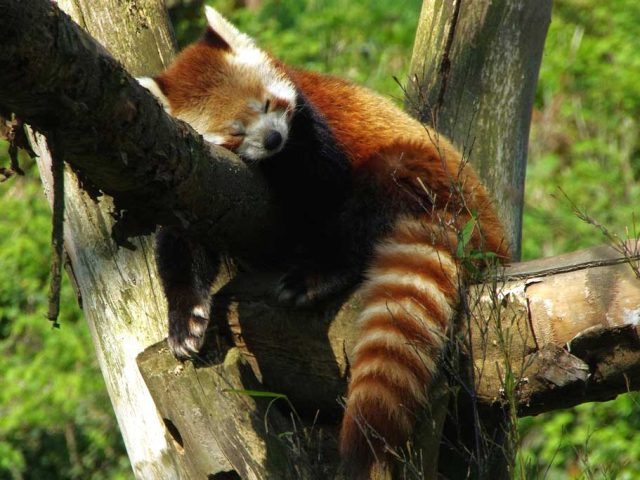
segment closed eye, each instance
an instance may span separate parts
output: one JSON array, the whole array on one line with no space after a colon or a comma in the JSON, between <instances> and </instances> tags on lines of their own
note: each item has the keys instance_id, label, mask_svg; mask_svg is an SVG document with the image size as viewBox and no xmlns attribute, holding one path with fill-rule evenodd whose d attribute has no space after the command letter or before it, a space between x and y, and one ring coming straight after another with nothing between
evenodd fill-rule
<instances>
[{"instance_id":1,"label":"closed eye","mask_svg":"<svg viewBox=\"0 0 640 480\"><path fill-rule=\"evenodd\" d=\"M268 113L268 112L270 105L270 100L266 100L264 106L264 113Z\"/></svg>"},{"instance_id":2,"label":"closed eye","mask_svg":"<svg viewBox=\"0 0 640 480\"><path fill-rule=\"evenodd\" d=\"M230 135L234 137L244 137L246 133L245 127L243 123L239 120L234 120L229 127Z\"/></svg>"}]
</instances>

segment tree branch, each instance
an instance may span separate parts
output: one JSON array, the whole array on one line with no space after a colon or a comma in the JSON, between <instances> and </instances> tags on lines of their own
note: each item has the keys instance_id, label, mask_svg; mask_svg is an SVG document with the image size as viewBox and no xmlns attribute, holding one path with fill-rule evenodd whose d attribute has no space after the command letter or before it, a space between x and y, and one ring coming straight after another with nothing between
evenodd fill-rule
<instances>
[{"instance_id":1,"label":"tree branch","mask_svg":"<svg viewBox=\"0 0 640 480\"><path fill-rule=\"evenodd\" d=\"M236 157L224 149L207 145L189 126L168 116L149 93L144 89L98 44L49 0L0 0L0 32L0 65L0 110L13 112L45 135L56 133L66 160L85 182L112 196L120 221L115 232L118 240L153 231L156 224L182 224L199 233L211 243L242 254L270 247L269 239L275 240L277 218L272 207L268 187L259 174L249 169Z\"/></svg>"},{"instance_id":2,"label":"tree branch","mask_svg":"<svg viewBox=\"0 0 640 480\"><path fill-rule=\"evenodd\" d=\"M470 350L478 398L485 407L510 407L512 394L519 415L531 415L592 401L611 399L621 393L640 388L640 330L637 325L640 314L640 284L630 266L618 262L619 254L611 247L597 247L560 257L522 263L506 269L499 277L509 278L517 273L518 280L499 280L472 287L468 293ZM213 317L219 320L217 329L231 335L233 348L220 347L206 354L198 368L184 367L173 359L165 342L152 346L139 357L139 366L162 416L169 418L183 437L195 441L205 429L191 413L194 409L215 412L225 411L238 393L219 385L221 365L237 361L238 350L243 353L254 373L244 372L247 388L255 388L254 377L260 380L261 389L284 394L301 414L318 419L321 424L332 424L343 413L339 400L346 390L346 374L357 331L354 324L360 303L359 297L351 297L319 310L294 310L263 304L269 279L253 276L235 278L212 299ZM269 410L252 399L253 407L245 412L256 423L273 421L289 432L295 427L283 421L281 412L276 409ZM250 446L266 451L283 447L276 430ZM238 425L220 424L209 429L212 438L228 438ZM566 266L575 265L574 270L540 277L539 272L555 262ZM450 379L453 388L469 386L467 378ZM232 452L241 447L239 442L230 442L221 447ZM195 392L180 386L193 383L206 386ZM242 472L249 467L240 462L232 464ZM602 266L585 266L585 262L596 262ZM176 408L177 397L182 408Z\"/></svg>"},{"instance_id":3,"label":"tree branch","mask_svg":"<svg viewBox=\"0 0 640 480\"><path fill-rule=\"evenodd\" d=\"M114 197L116 211L127 211L133 220L121 222L121 237L150 230L154 224L187 224L217 245L253 252L276 237L277 219L271 206L268 188L262 178L222 149L210 148L187 126L168 117L157 104L111 57L47 0L0 0L0 65L0 111L12 111L44 133L57 133L69 164L81 175L82 179ZM521 279L475 289L467 300L471 308L470 336L478 395L487 404L505 404L505 391L513 380L521 413L535 413L574 402L599 399L638 387L640 358L636 327L640 302L640 288L626 265L579 268L569 262L567 271L539 278L539 270L528 271L518 267L506 273ZM253 276L234 280L214 300L213 317L224 320L218 327L229 334L234 347L226 352L226 365L214 361L210 369L193 369L174 362L160 343L140 357L140 366L169 432L188 455L188 445L202 445L204 435L216 434L210 438L240 472L286 471L297 463L278 447L265 447L257 457L263 464L241 467L254 459L234 460L245 453L228 446L243 444L237 432L253 428L268 415L269 405L245 406L252 419L234 427L215 415L233 408L228 398L253 385L286 394L301 414L321 409L323 421L330 422L342 412L336 400L344 392L348 357L355 334L354 319L359 307L359 298L342 299L317 311L292 311L264 303L270 279ZM177 409L176 394L181 404L209 405L215 410L198 417L196 410ZM202 466L196 457L190 457L196 471L209 475L211 466ZM111 276L122 283L130 277L120 267ZM106 301L95 308L109 308L114 317L123 313ZM585 292L604 292L594 306ZM242 366L238 349L248 360L252 373ZM214 421L215 427L204 427L198 420ZM284 454L289 459L282 464L275 461ZM273 470L273 462L286 470ZM87 268L86 276L99 275ZM178 450L172 459L184 458ZM155 365L151 357L165 363Z\"/></svg>"}]
</instances>

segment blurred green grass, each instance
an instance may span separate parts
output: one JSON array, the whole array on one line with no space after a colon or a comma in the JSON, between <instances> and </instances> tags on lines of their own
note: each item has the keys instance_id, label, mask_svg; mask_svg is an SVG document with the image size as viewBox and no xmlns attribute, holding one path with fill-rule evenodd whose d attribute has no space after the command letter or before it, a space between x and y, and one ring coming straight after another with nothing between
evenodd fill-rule
<instances>
[{"instance_id":1,"label":"blurred green grass","mask_svg":"<svg viewBox=\"0 0 640 480\"><path fill-rule=\"evenodd\" d=\"M558 188L602 223L622 235L633 225L633 212L639 203L640 147L637 134L640 109L640 53L637 44L640 33L640 2L630 0L602 3L592 0L556 0L537 91L526 186L523 240L523 258L552 255L606 242L599 232L577 219ZM0 422L0 479L119 479L133 478L99 370L88 331L68 284L63 287L61 330L52 330L45 317L51 217L32 162L24 160L27 176L0 184ZM214 4L266 48L288 63L344 76L403 102L401 89L393 79L405 80L421 0L381 0L376 2L325 0L266 0L258 13L232 9L233 1L220 1ZM519 458L525 478L574 479L609 478L640 479L640 411L637 393L611 401L520 420L523 447ZM200 34L205 23L200 8L174 11L176 32L182 46ZM0 144L0 162L6 162L4 145Z\"/></svg>"}]
</instances>

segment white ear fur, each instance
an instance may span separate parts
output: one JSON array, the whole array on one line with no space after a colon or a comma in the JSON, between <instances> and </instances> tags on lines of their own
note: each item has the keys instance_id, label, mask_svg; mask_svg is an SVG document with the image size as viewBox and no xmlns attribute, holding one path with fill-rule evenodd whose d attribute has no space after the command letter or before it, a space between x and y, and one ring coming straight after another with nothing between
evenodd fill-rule
<instances>
[{"instance_id":1,"label":"white ear fur","mask_svg":"<svg viewBox=\"0 0 640 480\"><path fill-rule=\"evenodd\" d=\"M140 85L148 90L157 98L160 103L169 114L171 112L170 105L168 99L161 90L158 84L153 78L149 77L137 77L136 79Z\"/></svg>"},{"instance_id":2,"label":"white ear fur","mask_svg":"<svg viewBox=\"0 0 640 480\"><path fill-rule=\"evenodd\" d=\"M210 6L205 6L205 13L209 27L213 30L228 43L232 50L236 50L246 48L257 48L254 41L248 36L242 33L230 22L216 10Z\"/></svg>"}]
</instances>

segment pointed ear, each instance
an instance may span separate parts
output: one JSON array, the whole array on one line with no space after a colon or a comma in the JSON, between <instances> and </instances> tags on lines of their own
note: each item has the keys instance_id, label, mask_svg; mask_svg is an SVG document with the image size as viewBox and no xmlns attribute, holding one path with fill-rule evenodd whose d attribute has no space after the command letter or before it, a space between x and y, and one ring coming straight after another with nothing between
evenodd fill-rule
<instances>
[{"instance_id":1,"label":"pointed ear","mask_svg":"<svg viewBox=\"0 0 640 480\"><path fill-rule=\"evenodd\" d=\"M217 11L210 6L206 6L205 10L208 26L202 41L208 45L225 50L236 50L244 48L256 48L255 42L248 36L240 32L236 27Z\"/></svg>"},{"instance_id":2,"label":"pointed ear","mask_svg":"<svg viewBox=\"0 0 640 480\"><path fill-rule=\"evenodd\" d=\"M137 77L136 79L140 85L148 90L157 98L160 103L168 113L172 113L171 112L169 101L162 89L162 82L160 82L156 79L149 77Z\"/></svg>"}]
</instances>

